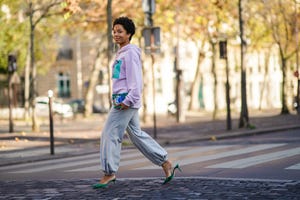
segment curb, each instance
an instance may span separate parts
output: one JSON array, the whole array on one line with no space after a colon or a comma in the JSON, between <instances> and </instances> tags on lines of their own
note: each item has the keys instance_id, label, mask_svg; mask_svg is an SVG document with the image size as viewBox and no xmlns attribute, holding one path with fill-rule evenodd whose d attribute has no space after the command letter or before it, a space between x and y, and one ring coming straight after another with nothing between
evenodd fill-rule
<instances>
[{"instance_id":1,"label":"curb","mask_svg":"<svg viewBox=\"0 0 300 200\"><path fill-rule=\"evenodd\" d=\"M176 144L182 144L191 142L195 142L213 140L218 140L234 138L241 137L251 136L265 134L273 132L284 131L292 130L296 129L300 129L300 125L290 125L288 126L283 126L275 128L264 128L260 130L252 130L238 131L230 133L230 132L217 135L206 136L202 137L190 137L187 139L179 139L172 141L166 139L161 141L161 144L167 144L165 145Z\"/></svg>"}]
</instances>

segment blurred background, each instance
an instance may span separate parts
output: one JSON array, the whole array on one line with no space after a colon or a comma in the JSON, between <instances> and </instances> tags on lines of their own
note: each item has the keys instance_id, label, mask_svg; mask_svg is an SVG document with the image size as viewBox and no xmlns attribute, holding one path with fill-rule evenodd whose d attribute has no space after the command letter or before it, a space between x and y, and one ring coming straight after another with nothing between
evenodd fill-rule
<instances>
[{"instance_id":1,"label":"blurred background","mask_svg":"<svg viewBox=\"0 0 300 200\"><path fill-rule=\"evenodd\" d=\"M19 0L0 0L0 119L23 119L31 121L33 130L39 130L38 118L48 117L48 91L52 90L55 99L53 111L62 117L71 119L79 115L87 117L94 113L106 114L110 107L111 85L110 81L111 65L118 47L112 42L112 21L119 16L128 16L135 22L137 30L132 42L142 49L144 89L143 98L144 105L141 110L142 120L147 121L152 114L167 114L176 117L178 122L184 121L186 112L212 112L212 119L216 119L219 113L226 112L229 120L232 112L240 113L239 127L249 127L249 110L280 109L280 114L299 113L299 52L300 4L299 0L181 0Z\"/></svg>"}]
</instances>

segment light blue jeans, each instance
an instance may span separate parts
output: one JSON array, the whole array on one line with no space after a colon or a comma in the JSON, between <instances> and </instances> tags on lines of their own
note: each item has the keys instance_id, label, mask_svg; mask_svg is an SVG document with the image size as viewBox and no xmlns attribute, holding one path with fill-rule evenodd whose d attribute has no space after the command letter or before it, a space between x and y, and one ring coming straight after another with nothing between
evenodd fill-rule
<instances>
[{"instance_id":1,"label":"light blue jeans","mask_svg":"<svg viewBox=\"0 0 300 200\"><path fill-rule=\"evenodd\" d=\"M160 167L167 159L167 152L150 136L146 132L142 131L140 127L138 109L132 108L125 110L119 110L113 107L112 107L109 113L101 136L100 153L100 157L102 169L104 173L109 175L116 173L119 167L120 157L122 142L126 129L130 139L133 143L141 152L146 157L152 162Z\"/></svg>"}]
</instances>

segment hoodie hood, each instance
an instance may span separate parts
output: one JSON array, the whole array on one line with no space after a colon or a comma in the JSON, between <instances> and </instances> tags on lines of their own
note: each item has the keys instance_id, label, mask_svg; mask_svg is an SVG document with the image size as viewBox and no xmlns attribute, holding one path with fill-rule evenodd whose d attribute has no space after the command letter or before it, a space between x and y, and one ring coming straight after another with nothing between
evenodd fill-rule
<instances>
[{"instance_id":1,"label":"hoodie hood","mask_svg":"<svg viewBox=\"0 0 300 200\"><path fill-rule=\"evenodd\" d=\"M119 49L117 53L120 54L129 50L130 49L136 51L140 54L141 53L141 49L139 48L135 45L131 44L127 44L127 45Z\"/></svg>"}]
</instances>

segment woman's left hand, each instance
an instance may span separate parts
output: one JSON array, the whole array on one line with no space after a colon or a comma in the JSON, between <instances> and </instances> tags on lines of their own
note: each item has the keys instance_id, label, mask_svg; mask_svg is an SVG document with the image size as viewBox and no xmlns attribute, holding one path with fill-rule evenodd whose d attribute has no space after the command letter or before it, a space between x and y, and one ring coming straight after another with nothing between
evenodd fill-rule
<instances>
[{"instance_id":1,"label":"woman's left hand","mask_svg":"<svg viewBox=\"0 0 300 200\"><path fill-rule=\"evenodd\" d=\"M126 110L130 107L122 103L120 105L120 110Z\"/></svg>"}]
</instances>

